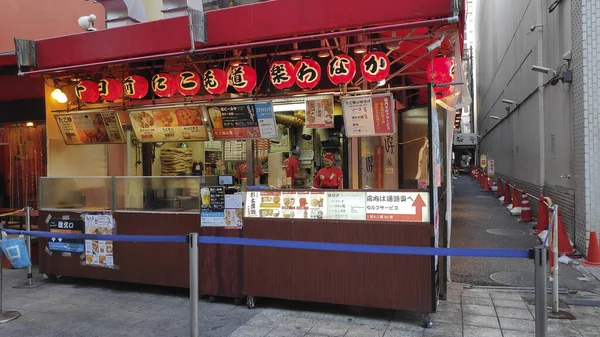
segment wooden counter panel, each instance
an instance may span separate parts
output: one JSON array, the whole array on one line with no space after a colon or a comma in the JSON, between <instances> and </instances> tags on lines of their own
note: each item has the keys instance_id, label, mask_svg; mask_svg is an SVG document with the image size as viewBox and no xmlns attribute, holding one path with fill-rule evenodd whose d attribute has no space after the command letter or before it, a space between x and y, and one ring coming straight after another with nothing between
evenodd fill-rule
<instances>
[{"instance_id":1,"label":"wooden counter panel","mask_svg":"<svg viewBox=\"0 0 600 337\"><path fill-rule=\"evenodd\" d=\"M244 247L244 277L245 293L252 296L277 298L306 301L428 312L432 312L432 258L427 256L394 255L319 251L276 248ZM244 237L268 239L344 243L430 247L434 229L427 223L395 223L360 221L256 219L244 219Z\"/></svg>"},{"instance_id":2,"label":"wooden counter panel","mask_svg":"<svg viewBox=\"0 0 600 337\"><path fill-rule=\"evenodd\" d=\"M243 250L242 246L228 245L202 244L199 247L200 275L199 286L201 294L206 295L239 298L243 297ZM233 229L226 229L218 227L201 227L199 235L206 236L241 237L241 230Z\"/></svg>"}]
</instances>

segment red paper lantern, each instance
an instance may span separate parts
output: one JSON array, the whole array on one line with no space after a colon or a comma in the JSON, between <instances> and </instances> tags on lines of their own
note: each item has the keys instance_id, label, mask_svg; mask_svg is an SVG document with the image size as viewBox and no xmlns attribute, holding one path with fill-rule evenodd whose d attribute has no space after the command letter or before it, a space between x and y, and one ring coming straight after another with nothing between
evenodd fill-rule
<instances>
[{"instance_id":1,"label":"red paper lantern","mask_svg":"<svg viewBox=\"0 0 600 337\"><path fill-rule=\"evenodd\" d=\"M378 82L386 79L390 71L390 63L389 59L385 53L377 51L378 52L371 52L364 55L361 61L361 72L366 81L373 82Z\"/></svg>"},{"instance_id":2,"label":"red paper lantern","mask_svg":"<svg viewBox=\"0 0 600 337\"><path fill-rule=\"evenodd\" d=\"M165 98L171 97L175 93L177 89L176 81L174 77L167 73L157 73L152 78L152 88L154 92L158 97Z\"/></svg>"},{"instance_id":3,"label":"red paper lantern","mask_svg":"<svg viewBox=\"0 0 600 337\"><path fill-rule=\"evenodd\" d=\"M93 103L97 101L99 97L99 92L98 83L91 80L82 80L77 82L75 90L76 95L78 98L86 103Z\"/></svg>"},{"instance_id":4,"label":"red paper lantern","mask_svg":"<svg viewBox=\"0 0 600 337\"><path fill-rule=\"evenodd\" d=\"M138 75L131 75L126 78L123 83L123 88L125 95L130 98L136 99L140 99L146 96L148 91L149 87L147 80L142 76Z\"/></svg>"},{"instance_id":5,"label":"red paper lantern","mask_svg":"<svg viewBox=\"0 0 600 337\"><path fill-rule=\"evenodd\" d=\"M123 85L119 81L114 78L107 78L101 79L98 83L98 88L100 96L104 100L109 102L113 102L118 99L122 97L123 89Z\"/></svg>"},{"instance_id":6,"label":"red paper lantern","mask_svg":"<svg viewBox=\"0 0 600 337\"><path fill-rule=\"evenodd\" d=\"M293 86L295 81L294 74L294 66L291 62L285 61L276 61L271 64L271 66L269 70L269 74L271 82L276 88L281 89L287 89Z\"/></svg>"},{"instance_id":7,"label":"red paper lantern","mask_svg":"<svg viewBox=\"0 0 600 337\"><path fill-rule=\"evenodd\" d=\"M445 57L438 57L433 59L428 68L427 74L429 81L435 84L445 84L454 82L455 74L455 63L453 59ZM452 92L452 86L445 86L441 87L433 87L436 94L436 98L439 99L449 96Z\"/></svg>"},{"instance_id":8,"label":"red paper lantern","mask_svg":"<svg viewBox=\"0 0 600 337\"><path fill-rule=\"evenodd\" d=\"M220 95L226 92L228 84L227 73L221 69L216 68L212 69L209 69L204 72L203 79L203 85L206 91L213 95Z\"/></svg>"},{"instance_id":9,"label":"red paper lantern","mask_svg":"<svg viewBox=\"0 0 600 337\"><path fill-rule=\"evenodd\" d=\"M338 85L347 84L351 82L354 77L356 73L356 64L353 58L349 56L344 54L334 56L328 63L327 70L327 75L330 80L334 85Z\"/></svg>"},{"instance_id":10,"label":"red paper lantern","mask_svg":"<svg viewBox=\"0 0 600 337\"><path fill-rule=\"evenodd\" d=\"M310 59L303 59L297 63L294 70L296 83L300 88L307 89L311 89L315 87L319 82L321 78L321 69L319 63L314 60Z\"/></svg>"},{"instance_id":11,"label":"red paper lantern","mask_svg":"<svg viewBox=\"0 0 600 337\"><path fill-rule=\"evenodd\" d=\"M238 65L230 68L229 73L229 84L240 93L249 93L255 88L257 79L256 71L251 67L247 65Z\"/></svg>"},{"instance_id":12,"label":"red paper lantern","mask_svg":"<svg viewBox=\"0 0 600 337\"><path fill-rule=\"evenodd\" d=\"M181 72L177 76L177 91L184 96L192 96L196 95L199 91L201 86L201 80L200 75L193 71L186 70Z\"/></svg>"}]
</instances>

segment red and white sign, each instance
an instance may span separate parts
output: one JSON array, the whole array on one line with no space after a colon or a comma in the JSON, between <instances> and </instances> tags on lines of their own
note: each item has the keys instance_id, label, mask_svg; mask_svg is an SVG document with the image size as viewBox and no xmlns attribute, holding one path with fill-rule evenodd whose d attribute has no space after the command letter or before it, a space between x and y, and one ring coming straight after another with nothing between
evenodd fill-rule
<instances>
[{"instance_id":1,"label":"red and white sign","mask_svg":"<svg viewBox=\"0 0 600 337\"><path fill-rule=\"evenodd\" d=\"M311 89L318 85L320 81L321 77L321 68L318 62L314 60L310 59L305 59L298 62L295 67L294 71L296 84L303 89Z\"/></svg>"},{"instance_id":2,"label":"red and white sign","mask_svg":"<svg viewBox=\"0 0 600 337\"><path fill-rule=\"evenodd\" d=\"M293 86L295 82L294 73L294 66L291 62L285 61L276 61L271 64L269 71L269 76L272 84L275 87L282 90L287 89Z\"/></svg>"},{"instance_id":3,"label":"red and white sign","mask_svg":"<svg viewBox=\"0 0 600 337\"><path fill-rule=\"evenodd\" d=\"M123 89L126 97L136 99L140 99L145 97L148 91L149 87L147 80L143 76L137 75L133 75L126 77L123 83Z\"/></svg>"},{"instance_id":4,"label":"red and white sign","mask_svg":"<svg viewBox=\"0 0 600 337\"><path fill-rule=\"evenodd\" d=\"M327 70L327 75L331 82L335 85L341 85L350 83L354 77L356 73L356 64L353 58L349 56L344 54L334 56L328 63Z\"/></svg>"},{"instance_id":5,"label":"red and white sign","mask_svg":"<svg viewBox=\"0 0 600 337\"><path fill-rule=\"evenodd\" d=\"M175 78L171 75L167 73L158 73L152 77L152 88L154 92L158 97L167 98L172 96L176 92L177 88L176 82Z\"/></svg>"},{"instance_id":6,"label":"red and white sign","mask_svg":"<svg viewBox=\"0 0 600 337\"><path fill-rule=\"evenodd\" d=\"M199 91L201 86L201 81L200 77L197 73L193 71L186 70L181 72L177 75L177 89L180 94L187 97L196 95Z\"/></svg>"},{"instance_id":7,"label":"red and white sign","mask_svg":"<svg viewBox=\"0 0 600 337\"><path fill-rule=\"evenodd\" d=\"M488 160L487 155L483 154L480 157L480 165L482 168L486 168L488 164Z\"/></svg>"},{"instance_id":8,"label":"red and white sign","mask_svg":"<svg viewBox=\"0 0 600 337\"><path fill-rule=\"evenodd\" d=\"M78 82L77 83L75 89L76 96L81 100L87 103L95 103L99 98L99 93L98 84L91 80L83 80Z\"/></svg>"},{"instance_id":9,"label":"red and white sign","mask_svg":"<svg viewBox=\"0 0 600 337\"><path fill-rule=\"evenodd\" d=\"M378 82L386 79L390 71L390 62L388 57L385 53L377 51L378 52L371 52L364 55L361 61L361 72L366 81L373 82Z\"/></svg>"},{"instance_id":10,"label":"red and white sign","mask_svg":"<svg viewBox=\"0 0 600 337\"><path fill-rule=\"evenodd\" d=\"M123 85L117 79L108 77L110 78L101 79L98 83L98 88L100 97L104 100L109 102L113 102L118 99L122 97L123 89Z\"/></svg>"},{"instance_id":11,"label":"red and white sign","mask_svg":"<svg viewBox=\"0 0 600 337\"><path fill-rule=\"evenodd\" d=\"M229 85L233 87L237 92L242 93L250 93L255 88L257 80L257 75L255 70L251 67L247 65L238 65L230 68L229 73Z\"/></svg>"},{"instance_id":12,"label":"red and white sign","mask_svg":"<svg viewBox=\"0 0 600 337\"><path fill-rule=\"evenodd\" d=\"M430 222L429 201L429 194L425 192L405 192L399 191L397 192L367 192L366 203L366 220L389 221L414 222Z\"/></svg>"},{"instance_id":13,"label":"red and white sign","mask_svg":"<svg viewBox=\"0 0 600 337\"><path fill-rule=\"evenodd\" d=\"M214 69L209 69L204 72L203 80L203 84L206 91L213 95L220 95L224 94L227 90L228 82L228 78L227 74L224 70L216 68L212 68Z\"/></svg>"},{"instance_id":14,"label":"red and white sign","mask_svg":"<svg viewBox=\"0 0 600 337\"><path fill-rule=\"evenodd\" d=\"M396 115L394 105L394 100L392 94L382 94L378 95L349 97L342 98L342 109L344 118L346 134L347 137L355 137L393 135L396 129Z\"/></svg>"}]
</instances>

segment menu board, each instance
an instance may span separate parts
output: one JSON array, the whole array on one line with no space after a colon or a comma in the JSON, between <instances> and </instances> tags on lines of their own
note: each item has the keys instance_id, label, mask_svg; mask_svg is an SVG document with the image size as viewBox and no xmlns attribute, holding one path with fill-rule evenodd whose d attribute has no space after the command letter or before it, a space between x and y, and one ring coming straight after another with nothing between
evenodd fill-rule
<instances>
[{"instance_id":1,"label":"menu board","mask_svg":"<svg viewBox=\"0 0 600 337\"><path fill-rule=\"evenodd\" d=\"M114 268L113 241L99 240L85 240L85 264L87 265ZM113 217L110 215L92 215L86 214L84 217L86 234L107 235L115 235L115 223Z\"/></svg>"},{"instance_id":2,"label":"menu board","mask_svg":"<svg viewBox=\"0 0 600 337\"><path fill-rule=\"evenodd\" d=\"M68 219L58 219L52 218L48 221L49 231L55 233L82 234L85 229L85 224L83 220L77 219L72 220ZM84 240L66 239L53 237L48 239L48 247L51 251L55 251L75 253L84 253Z\"/></svg>"},{"instance_id":3,"label":"menu board","mask_svg":"<svg viewBox=\"0 0 600 337\"><path fill-rule=\"evenodd\" d=\"M327 219L352 220L366 220L366 192L349 191L347 192L327 192Z\"/></svg>"},{"instance_id":4,"label":"menu board","mask_svg":"<svg viewBox=\"0 0 600 337\"><path fill-rule=\"evenodd\" d=\"M407 192L398 191L394 192L366 192L366 220L373 220L413 222L430 222L429 207L429 194L426 192Z\"/></svg>"},{"instance_id":5,"label":"menu board","mask_svg":"<svg viewBox=\"0 0 600 337\"><path fill-rule=\"evenodd\" d=\"M334 101L333 96L326 96L324 97L319 97L307 100L306 103L305 126L308 128L334 128Z\"/></svg>"},{"instance_id":6,"label":"menu board","mask_svg":"<svg viewBox=\"0 0 600 337\"><path fill-rule=\"evenodd\" d=\"M129 114L133 129L137 139L141 142L159 142L208 140L208 134L203 119L203 115L201 109L197 107L182 106L157 109L131 110Z\"/></svg>"},{"instance_id":7,"label":"menu board","mask_svg":"<svg viewBox=\"0 0 600 337\"><path fill-rule=\"evenodd\" d=\"M255 102L251 103L220 105L213 105L205 107L211 122L213 133L214 140L233 140L256 139L277 139L277 133L275 116L271 102Z\"/></svg>"},{"instance_id":8,"label":"menu board","mask_svg":"<svg viewBox=\"0 0 600 337\"><path fill-rule=\"evenodd\" d=\"M85 111L87 112L67 113L62 113L54 115L66 145L97 144L120 143L125 143L124 133L118 115L117 111Z\"/></svg>"},{"instance_id":9,"label":"menu board","mask_svg":"<svg viewBox=\"0 0 600 337\"><path fill-rule=\"evenodd\" d=\"M326 192L318 191L311 192L307 191L273 191L275 192L266 191L264 192L248 192L248 196L246 200L246 217L253 217L280 218L301 218L322 219L327 217L327 196Z\"/></svg>"},{"instance_id":10,"label":"menu board","mask_svg":"<svg viewBox=\"0 0 600 337\"><path fill-rule=\"evenodd\" d=\"M201 226L212 226L225 227L225 191L224 187L202 187L200 191L201 199Z\"/></svg>"},{"instance_id":11,"label":"menu board","mask_svg":"<svg viewBox=\"0 0 600 337\"><path fill-rule=\"evenodd\" d=\"M381 136L384 135L391 135L396 132L395 107L392 94L381 94L380 95L349 97L342 98L342 107L345 125L346 135L348 137Z\"/></svg>"}]
</instances>

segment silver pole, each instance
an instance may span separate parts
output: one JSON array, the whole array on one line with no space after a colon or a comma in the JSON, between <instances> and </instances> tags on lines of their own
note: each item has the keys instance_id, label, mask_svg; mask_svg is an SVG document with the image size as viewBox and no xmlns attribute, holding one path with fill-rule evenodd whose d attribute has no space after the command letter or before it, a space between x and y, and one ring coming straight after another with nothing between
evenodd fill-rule
<instances>
[{"instance_id":1,"label":"silver pole","mask_svg":"<svg viewBox=\"0 0 600 337\"><path fill-rule=\"evenodd\" d=\"M2 265L3 255L1 248L0 251L0 324L9 322L17 318L21 315L19 312L15 311L4 311L3 308L3 269ZM0 225L0 229L3 229L2 225Z\"/></svg>"},{"instance_id":2,"label":"silver pole","mask_svg":"<svg viewBox=\"0 0 600 337\"><path fill-rule=\"evenodd\" d=\"M199 335L198 325L199 299L198 278L199 274L198 259L198 233L190 233L188 237L190 245L189 256L189 272L190 276L189 280L190 292L190 337L198 337Z\"/></svg>"},{"instance_id":3,"label":"silver pole","mask_svg":"<svg viewBox=\"0 0 600 337\"><path fill-rule=\"evenodd\" d=\"M30 218L31 207L28 206L25 208L26 212L26 216L25 220L26 226L26 231L31 231L31 216ZM33 284L32 279L32 267L30 264L27 268L27 282L26 284L30 286ZM28 235L26 237L27 251L30 258L31 260L31 237L32 236Z\"/></svg>"},{"instance_id":4,"label":"silver pole","mask_svg":"<svg viewBox=\"0 0 600 337\"><path fill-rule=\"evenodd\" d=\"M558 217L559 216L558 205L555 205L553 227L553 256L554 261L553 270L553 279L552 302L552 309L553 313L558 314L559 312L559 279L558 242L558 226L559 222Z\"/></svg>"},{"instance_id":5,"label":"silver pole","mask_svg":"<svg viewBox=\"0 0 600 337\"><path fill-rule=\"evenodd\" d=\"M545 337L547 332L547 316L546 312L547 304L546 271L546 265L547 251L545 247L539 246L534 248L534 261L535 283L535 337Z\"/></svg>"}]
</instances>

